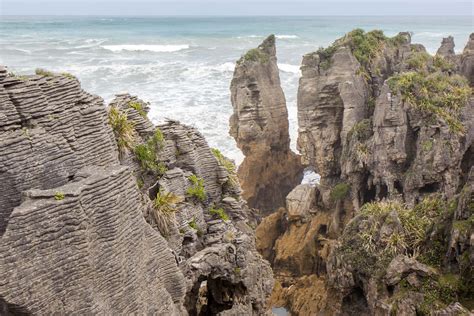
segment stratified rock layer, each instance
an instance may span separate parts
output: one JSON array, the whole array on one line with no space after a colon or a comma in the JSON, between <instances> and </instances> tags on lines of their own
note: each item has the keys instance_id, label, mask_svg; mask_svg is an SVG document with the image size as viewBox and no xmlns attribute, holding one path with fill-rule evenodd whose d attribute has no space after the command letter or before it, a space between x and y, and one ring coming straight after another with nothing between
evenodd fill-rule
<instances>
[{"instance_id":1,"label":"stratified rock layer","mask_svg":"<svg viewBox=\"0 0 474 316\"><path fill-rule=\"evenodd\" d=\"M235 139L239 148L243 151L245 158L238 171L239 178L243 189L243 196L252 207L268 212L285 205L285 197L301 179L302 171L298 157L290 149L290 142L288 128L288 116L285 98L281 87L276 57L275 38L272 34L260 46L247 52L237 63L231 85L231 99L234 111L230 121L230 133Z\"/></svg>"},{"instance_id":2,"label":"stratified rock layer","mask_svg":"<svg viewBox=\"0 0 474 316\"><path fill-rule=\"evenodd\" d=\"M168 315L205 314L264 315L273 284L270 266L256 251L253 232L247 222L249 210L241 196L239 184L227 159L212 153L204 137L195 129L171 120L157 128L147 119L148 103L130 94L119 94L111 103L108 112L101 99L83 92L76 78L42 71L45 76L13 76L0 68L0 220L1 236L0 251L0 313L67 314L135 314ZM123 137L124 130L132 136L128 148L119 155L115 137ZM109 114L114 109L122 120L118 128Z\"/></svg>"}]
</instances>

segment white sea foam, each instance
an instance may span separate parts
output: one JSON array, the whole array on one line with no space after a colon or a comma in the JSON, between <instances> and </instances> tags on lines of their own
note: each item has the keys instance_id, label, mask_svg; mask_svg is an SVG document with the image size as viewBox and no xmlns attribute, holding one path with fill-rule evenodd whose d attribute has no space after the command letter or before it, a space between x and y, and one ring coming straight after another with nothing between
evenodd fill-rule
<instances>
[{"instance_id":1,"label":"white sea foam","mask_svg":"<svg viewBox=\"0 0 474 316\"><path fill-rule=\"evenodd\" d=\"M235 68L235 63L231 62L227 62L222 64L221 64L215 67L216 70L224 72L233 72Z\"/></svg>"},{"instance_id":2,"label":"white sea foam","mask_svg":"<svg viewBox=\"0 0 474 316\"><path fill-rule=\"evenodd\" d=\"M182 45L140 45L106 45L100 46L105 49L113 52L130 51L141 51L162 52L174 52L182 50L189 49L190 46L186 44Z\"/></svg>"},{"instance_id":3,"label":"white sea foam","mask_svg":"<svg viewBox=\"0 0 474 316\"><path fill-rule=\"evenodd\" d=\"M427 37L440 38L438 37L448 36L448 33L432 32L416 32L415 31L414 36Z\"/></svg>"},{"instance_id":4,"label":"white sea foam","mask_svg":"<svg viewBox=\"0 0 474 316\"><path fill-rule=\"evenodd\" d=\"M296 35L295 35L276 35L276 38L279 39L296 39L300 37Z\"/></svg>"},{"instance_id":5,"label":"white sea foam","mask_svg":"<svg viewBox=\"0 0 474 316\"><path fill-rule=\"evenodd\" d=\"M300 67L301 66L288 64L280 63L279 62L278 67L279 69L284 72L296 74L300 74Z\"/></svg>"}]
</instances>

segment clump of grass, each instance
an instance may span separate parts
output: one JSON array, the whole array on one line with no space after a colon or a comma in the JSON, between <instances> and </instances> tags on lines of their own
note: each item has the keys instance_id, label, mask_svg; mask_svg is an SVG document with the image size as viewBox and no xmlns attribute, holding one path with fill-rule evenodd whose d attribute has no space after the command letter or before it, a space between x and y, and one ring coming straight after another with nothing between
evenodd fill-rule
<instances>
[{"instance_id":1,"label":"clump of grass","mask_svg":"<svg viewBox=\"0 0 474 316\"><path fill-rule=\"evenodd\" d=\"M423 150L428 152L429 150L430 152L433 147L433 141L431 140L427 140L423 142L422 145Z\"/></svg>"},{"instance_id":2,"label":"clump of grass","mask_svg":"<svg viewBox=\"0 0 474 316\"><path fill-rule=\"evenodd\" d=\"M430 62L432 58L431 57L428 53L424 52L415 52L408 58L406 62L408 66L410 69L418 71L427 70L429 66L429 62Z\"/></svg>"},{"instance_id":3,"label":"clump of grass","mask_svg":"<svg viewBox=\"0 0 474 316\"><path fill-rule=\"evenodd\" d=\"M218 217L224 221L228 221L230 219L228 215L224 210L223 208L214 208L214 206L210 206L212 207L209 209L210 214Z\"/></svg>"},{"instance_id":4,"label":"clump of grass","mask_svg":"<svg viewBox=\"0 0 474 316\"><path fill-rule=\"evenodd\" d=\"M236 185L238 182L236 168L233 162L226 158L219 150L220 149L212 148L211 147L211 151L218 162L219 165L225 168L228 173L229 181L231 185Z\"/></svg>"},{"instance_id":5,"label":"clump of grass","mask_svg":"<svg viewBox=\"0 0 474 316\"><path fill-rule=\"evenodd\" d=\"M136 139L136 134L133 122L129 121L126 111L122 111L116 107L112 106L109 110L108 115L109 124L111 125L118 147L120 156L132 149L135 145Z\"/></svg>"},{"instance_id":6,"label":"clump of grass","mask_svg":"<svg viewBox=\"0 0 474 316\"><path fill-rule=\"evenodd\" d=\"M140 162L141 166L144 170L149 171L156 172L161 175L167 172L166 165L162 162L157 162L157 154L164 146L164 137L160 129L157 128L153 136L148 139L146 143L135 146L134 150L136 158Z\"/></svg>"},{"instance_id":7,"label":"clump of grass","mask_svg":"<svg viewBox=\"0 0 474 316\"><path fill-rule=\"evenodd\" d=\"M388 81L389 86L392 91L396 93L400 93L404 102L421 111L432 115L446 123L452 132L463 134L465 129L460 120L461 111L468 101L472 91L466 79L458 75L449 75L438 71L430 73L422 72L407 72L391 77Z\"/></svg>"},{"instance_id":8,"label":"clump of grass","mask_svg":"<svg viewBox=\"0 0 474 316\"><path fill-rule=\"evenodd\" d=\"M333 187L330 193L330 197L332 201L338 201L342 200L346 197L350 190L350 185L346 183L339 183Z\"/></svg>"},{"instance_id":9,"label":"clump of grass","mask_svg":"<svg viewBox=\"0 0 474 316\"><path fill-rule=\"evenodd\" d=\"M207 195L204 187L204 183L203 179L193 174L193 175L189 176L188 179L191 183L191 185L186 191L187 195L191 197L197 198L199 201L203 202L207 199Z\"/></svg>"},{"instance_id":10,"label":"clump of grass","mask_svg":"<svg viewBox=\"0 0 474 316\"><path fill-rule=\"evenodd\" d=\"M269 60L269 56L264 51L259 48L255 48L250 50L238 61L239 64L248 61L264 63L267 63Z\"/></svg>"},{"instance_id":11,"label":"clump of grass","mask_svg":"<svg viewBox=\"0 0 474 316\"><path fill-rule=\"evenodd\" d=\"M41 68L37 68L35 71L35 74L38 75L48 77L52 77L56 75L53 72L49 71L46 70Z\"/></svg>"},{"instance_id":12,"label":"clump of grass","mask_svg":"<svg viewBox=\"0 0 474 316\"><path fill-rule=\"evenodd\" d=\"M130 101L127 106L137 111L142 117L146 117L147 115L146 111L144 110L143 106L140 102L134 101Z\"/></svg>"},{"instance_id":13,"label":"clump of grass","mask_svg":"<svg viewBox=\"0 0 474 316\"><path fill-rule=\"evenodd\" d=\"M348 134L348 137L354 137L358 140L362 141L368 139L371 135L372 128L372 124L371 119L367 118L360 121L354 125L351 129Z\"/></svg>"},{"instance_id":14,"label":"clump of grass","mask_svg":"<svg viewBox=\"0 0 474 316\"><path fill-rule=\"evenodd\" d=\"M203 232L197 223L196 219L194 216L193 218L188 224L189 227L195 230L196 230L197 236L200 237L203 235Z\"/></svg>"},{"instance_id":15,"label":"clump of grass","mask_svg":"<svg viewBox=\"0 0 474 316\"><path fill-rule=\"evenodd\" d=\"M153 201L154 211L154 218L159 230L163 236L169 236L169 231L171 226L176 223L176 219L175 214L177 210L176 204L180 203L182 200L180 197L170 192L165 192L160 189Z\"/></svg>"},{"instance_id":16,"label":"clump of grass","mask_svg":"<svg viewBox=\"0 0 474 316\"><path fill-rule=\"evenodd\" d=\"M54 199L58 201L63 200L64 200L65 196L66 195L62 192L58 192L60 191L56 192L55 191Z\"/></svg>"},{"instance_id":17,"label":"clump of grass","mask_svg":"<svg viewBox=\"0 0 474 316\"><path fill-rule=\"evenodd\" d=\"M61 75L62 76L63 76L70 79L75 79L73 80L77 79L75 76L70 73L66 72L62 72Z\"/></svg>"}]
</instances>

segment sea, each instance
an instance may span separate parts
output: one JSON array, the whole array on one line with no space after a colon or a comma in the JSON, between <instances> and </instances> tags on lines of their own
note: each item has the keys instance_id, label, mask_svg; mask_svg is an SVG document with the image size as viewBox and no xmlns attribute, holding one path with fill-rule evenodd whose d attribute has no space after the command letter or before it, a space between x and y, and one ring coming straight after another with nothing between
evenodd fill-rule
<instances>
[{"instance_id":1,"label":"sea","mask_svg":"<svg viewBox=\"0 0 474 316\"><path fill-rule=\"evenodd\" d=\"M236 61L249 49L255 47L269 34L275 34L277 39L277 54L282 86L285 93L288 107L292 147L296 150L297 126L296 99L302 56L328 45L354 28L361 28L365 30L380 29L391 37L401 31L411 31L413 42L423 44L430 53L435 53L443 38L452 35L455 40L457 53L462 51L473 28L473 17L469 15L452 17L404 16L323 16L301 17L87 17L71 16L0 16L0 64L8 66L9 71L19 74L32 74L37 67L59 72L69 72L78 77L84 89L100 96L109 103L117 93L128 92L150 102L151 108L149 116L155 124L170 118L195 127L206 137L211 147L216 147L238 164L244 157L229 134L229 118L232 113L229 87Z\"/></svg>"}]
</instances>

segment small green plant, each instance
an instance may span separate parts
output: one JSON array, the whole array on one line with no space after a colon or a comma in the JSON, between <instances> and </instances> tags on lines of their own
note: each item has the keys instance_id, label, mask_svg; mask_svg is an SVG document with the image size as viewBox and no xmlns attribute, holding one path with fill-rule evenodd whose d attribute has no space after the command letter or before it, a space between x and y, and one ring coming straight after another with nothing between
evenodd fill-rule
<instances>
[{"instance_id":1,"label":"small green plant","mask_svg":"<svg viewBox=\"0 0 474 316\"><path fill-rule=\"evenodd\" d=\"M144 170L156 172L161 175L165 174L167 170L166 165L162 162L157 162L157 152L163 148L164 144L164 137L161 131L157 128L153 136L149 138L146 143L135 146L134 150L136 158L140 162L141 166Z\"/></svg>"},{"instance_id":2,"label":"small green plant","mask_svg":"<svg viewBox=\"0 0 474 316\"><path fill-rule=\"evenodd\" d=\"M112 106L109 110L108 114L109 124L111 125L118 147L120 156L132 149L134 147L136 140L136 134L133 122L129 121L128 117L126 112L122 111L116 107Z\"/></svg>"},{"instance_id":3,"label":"small green plant","mask_svg":"<svg viewBox=\"0 0 474 316\"><path fill-rule=\"evenodd\" d=\"M163 236L168 236L170 228L176 221L175 214L177 210L177 206L175 206L183 200L180 197L170 192L164 192L161 188L157 194L155 199L153 201L154 211L154 215L155 221L159 229Z\"/></svg>"},{"instance_id":4,"label":"small green plant","mask_svg":"<svg viewBox=\"0 0 474 316\"><path fill-rule=\"evenodd\" d=\"M269 57L262 49L258 48L256 48L249 50L238 62L239 64L244 62L247 61L251 61L255 62L266 63L269 61Z\"/></svg>"},{"instance_id":5,"label":"small green plant","mask_svg":"<svg viewBox=\"0 0 474 316\"><path fill-rule=\"evenodd\" d=\"M144 183L143 179L139 178L137 178L137 185L139 189L142 189L144 185Z\"/></svg>"},{"instance_id":6,"label":"small green plant","mask_svg":"<svg viewBox=\"0 0 474 316\"><path fill-rule=\"evenodd\" d=\"M230 219L228 215L224 210L223 208L214 208L214 206L210 206L212 207L209 209L210 214L218 217L224 221L228 221Z\"/></svg>"},{"instance_id":7,"label":"small green plant","mask_svg":"<svg viewBox=\"0 0 474 316\"><path fill-rule=\"evenodd\" d=\"M360 121L354 125L351 129L348 134L348 137L355 137L357 140L362 141L367 139L371 136L372 128L372 120L367 118Z\"/></svg>"},{"instance_id":8,"label":"small green plant","mask_svg":"<svg viewBox=\"0 0 474 316\"><path fill-rule=\"evenodd\" d=\"M134 101L130 101L127 106L137 111L142 117L146 117L147 115L146 111L144 110L143 106L140 102Z\"/></svg>"},{"instance_id":9,"label":"small green plant","mask_svg":"<svg viewBox=\"0 0 474 316\"><path fill-rule=\"evenodd\" d=\"M331 191L330 196L331 200L334 201L338 201L342 200L346 197L350 190L350 185L346 183L340 183L336 185L335 185Z\"/></svg>"},{"instance_id":10,"label":"small green plant","mask_svg":"<svg viewBox=\"0 0 474 316\"><path fill-rule=\"evenodd\" d=\"M431 151L431 150L433 147L433 141L431 140L427 140L422 143L422 147L424 151Z\"/></svg>"},{"instance_id":11,"label":"small green plant","mask_svg":"<svg viewBox=\"0 0 474 316\"><path fill-rule=\"evenodd\" d=\"M234 268L234 272L236 275L240 275L241 273L241 268L240 267L236 267Z\"/></svg>"},{"instance_id":12,"label":"small green plant","mask_svg":"<svg viewBox=\"0 0 474 316\"><path fill-rule=\"evenodd\" d=\"M204 186L204 182L202 178L200 178L193 174L193 175L189 176L188 179L191 183L191 185L186 191L186 192L188 196L197 198L199 201L203 202L207 199L207 195Z\"/></svg>"},{"instance_id":13,"label":"small green plant","mask_svg":"<svg viewBox=\"0 0 474 316\"><path fill-rule=\"evenodd\" d=\"M70 73L66 72L62 72L61 75L61 76L71 79L75 79L73 80L77 79L75 76Z\"/></svg>"},{"instance_id":14,"label":"small green plant","mask_svg":"<svg viewBox=\"0 0 474 316\"><path fill-rule=\"evenodd\" d=\"M211 151L218 162L218 164L226 169L228 173L229 181L231 185L236 185L238 182L236 168L233 162L226 158L219 150L220 149L212 148L211 147Z\"/></svg>"},{"instance_id":15,"label":"small green plant","mask_svg":"<svg viewBox=\"0 0 474 316\"><path fill-rule=\"evenodd\" d=\"M195 230L198 230L199 228L197 224L196 220L193 216L193 219L188 223L189 227Z\"/></svg>"},{"instance_id":16,"label":"small green plant","mask_svg":"<svg viewBox=\"0 0 474 316\"><path fill-rule=\"evenodd\" d=\"M35 74L38 75L48 77L53 77L55 74L53 72L49 71L46 70L41 68L37 68L35 71Z\"/></svg>"},{"instance_id":17,"label":"small green plant","mask_svg":"<svg viewBox=\"0 0 474 316\"><path fill-rule=\"evenodd\" d=\"M60 191L56 192L55 191L54 199L58 201L63 200L64 200L65 196L66 195L62 192L58 192Z\"/></svg>"},{"instance_id":18,"label":"small green plant","mask_svg":"<svg viewBox=\"0 0 474 316\"><path fill-rule=\"evenodd\" d=\"M420 71L427 70L429 66L429 62L431 61L431 57L428 53L424 52L414 52L406 61L409 68L413 70Z\"/></svg>"},{"instance_id":19,"label":"small green plant","mask_svg":"<svg viewBox=\"0 0 474 316\"><path fill-rule=\"evenodd\" d=\"M404 102L421 111L432 115L446 123L452 132L463 134L465 129L460 120L462 108L466 105L472 92L466 79L458 75L451 75L438 71L433 72L419 71L417 72L406 72L389 78L388 83L391 90L396 93L400 93Z\"/></svg>"}]
</instances>

